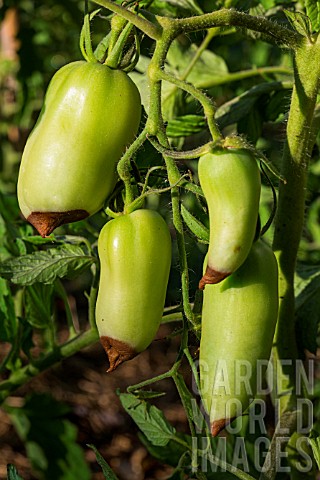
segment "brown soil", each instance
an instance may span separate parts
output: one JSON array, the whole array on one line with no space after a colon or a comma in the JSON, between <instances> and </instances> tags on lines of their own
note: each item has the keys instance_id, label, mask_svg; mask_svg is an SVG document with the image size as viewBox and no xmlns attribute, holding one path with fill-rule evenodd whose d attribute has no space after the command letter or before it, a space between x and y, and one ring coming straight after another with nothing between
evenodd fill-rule
<instances>
[{"instance_id":1,"label":"brown soil","mask_svg":"<svg viewBox=\"0 0 320 480\"><path fill-rule=\"evenodd\" d=\"M22 404L24 396L31 392L49 393L56 399L69 405L71 409L68 419L78 427L78 442L85 451L86 460L90 467L93 480L103 480L104 477L96 461L94 452L85 445L94 444L104 458L108 461L120 480L158 480L168 478L173 469L160 463L150 456L137 437L138 428L124 410L116 393L116 388L124 392L128 386L160 374L168 370L174 362L178 348L180 337L165 339L166 335L172 331L172 327L165 326L160 328L158 336L148 350L120 366L113 373L106 373L108 363L102 346L98 343L59 364L40 375L18 390L8 401L13 405ZM6 478L6 464L13 463L24 480L37 479L36 473L32 471L26 455L23 442L19 438L7 414L0 409L0 478ZM162 409L167 419L181 432L188 432L186 417L174 385L170 379L151 386L154 390L165 391L166 395L152 402ZM184 377L190 382L190 367L184 366Z\"/></svg>"}]
</instances>

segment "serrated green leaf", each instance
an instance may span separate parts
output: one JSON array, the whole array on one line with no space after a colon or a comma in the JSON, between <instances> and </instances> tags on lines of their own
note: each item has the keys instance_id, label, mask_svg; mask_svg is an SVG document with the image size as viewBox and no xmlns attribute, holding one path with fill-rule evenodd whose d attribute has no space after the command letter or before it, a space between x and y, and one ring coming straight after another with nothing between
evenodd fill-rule
<instances>
[{"instance_id":1,"label":"serrated green leaf","mask_svg":"<svg viewBox=\"0 0 320 480\"><path fill-rule=\"evenodd\" d=\"M319 470L320 468L320 426L318 421L313 427L309 435L309 440L313 453L315 459L317 463Z\"/></svg>"},{"instance_id":2,"label":"serrated green leaf","mask_svg":"<svg viewBox=\"0 0 320 480\"><path fill-rule=\"evenodd\" d=\"M101 455L94 445L89 444L88 447L92 449L95 453L96 457L98 463L102 469L102 471L106 480L118 480L118 478L112 470L111 468Z\"/></svg>"},{"instance_id":3,"label":"serrated green leaf","mask_svg":"<svg viewBox=\"0 0 320 480\"><path fill-rule=\"evenodd\" d=\"M302 35L308 38L310 38L312 33L312 25L310 20L307 15L304 14L300 12L289 11L289 10L284 9L284 12L286 16L295 30Z\"/></svg>"},{"instance_id":4,"label":"serrated green leaf","mask_svg":"<svg viewBox=\"0 0 320 480\"><path fill-rule=\"evenodd\" d=\"M166 479L168 480L183 480L186 478L185 475L185 471L190 468L190 453L186 450L181 456L177 465L177 466L170 476Z\"/></svg>"},{"instance_id":5,"label":"serrated green leaf","mask_svg":"<svg viewBox=\"0 0 320 480\"><path fill-rule=\"evenodd\" d=\"M262 95L269 95L273 92L284 90L288 91L291 85L289 82L281 83L283 82L267 82L253 87L245 92L222 105L217 109L215 117L221 129L222 128L237 123L248 114Z\"/></svg>"},{"instance_id":6,"label":"serrated green leaf","mask_svg":"<svg viewBox=\"0 0 320 480\"><path fill-rule=\"evenodd\" d=\"M305 10L306 8L306 13L310 20L312 26L312 30L317 33L320 31L320 1L316 0L304 0Z\"/></svg>"},{"instance_id":7,"label":"serrated green leaf","mask_svg":"<svg viewBox=\"0 0 320 480\"><path fill-rule=\"evenodd\" d=\"M39 283L26 287L25 296L25 313L27 322L35 328L43 329L48 327L48 325L51 321L52 317L52 298L54 287L52 284L48 285Z\"/></svg>"},{"instance_id":8,"label":"serrated green leaf","mask_svg":"<svg viewBox=\"0 0 320 480\"><path fill-rule=\"evenodd\" d=\"M260 137L262 132L263 121L260 110L255 104L247 115L238 122L238 132L241 136L241 134L245 134L247 139L254 145Z\"/></svg>"},{"instance_id":9,"label":"serrated green leaf","mask_svg":"<svg viewBox=\"0 0 320 480\"><path fill-rule=\"evenodd\" d=\"M131 394L120 394L120 400L124 408L152 444L156 446L166 446L171 439L172 439L176 432L174 428L165 418L161 410L144 401L140 400Z\"/></svg>"},{"instance_id":10,"label":"serrated green leaf","mask_svg":"<svg viewBox=\"0 0 320 480\"><path fill-rule=\"evenodd\" d=\"M37 282L48 284L53 283L56 278L73 277L89 267L95 260L95 258L86 254L83 249L78 246L72 245L64 245L64 246L50 249L45 251L41 251L8 260L0 264L0 275L5 278L10 279L13 283L23 285L31 285Z\"/></svg>"},{"instance_id":11,"label":"serrated green leaf","mask_svg":"<svg viewBox=\"0 0 320 480\"><path fill-rule=\"evenodd\" d=\"M261 3L266 10L273 8L276 4L275 0L261 0Z\"/></svg>"},{"instance_id":12,"label":"serrated green leaf","mask_svg":"<svg viewBox=\"0 0 320 480\"><path fill-rule=\"evenodd\" d=\"M183 204L181 206L181 214L184 221L190 230L200 241L208 244L209 242L209 229L206 227L197 219L185 208Z\"/></svg>"},{"instance_id":13,"label":"serrated green leaf","mask_svg":"<svg viewBox=\"0 0 320 480\"><path fill-rule=\"evenodd\" d=\"M31 349L35 346L33 340L33 334L34 332L32 327L24 318L20 317L19 320L20 324L21 324L20 328L21 336L19 340L20 340L20 345L22 350L26 355L29 358L31 358Z\"/></svg>"},{"instance_id":14,"label":"serrated green leaf","mask_svg":"<svg viewBox=\"0 0 320 480\"><path fill-rule=\"evenodd\" d=\"M180 17L182 10L184 13L186 12L191 14L196 13L200 14L202 11L194 0L153 0L152 5L154 11L158 14L165 15L163 16Z\"/></svg>"},{"instance_id":15,"label":"serrated green leaf","mask_svg":"<svg viewBox=\"0 0 320 480\"><path fill-rule=\"evenodd\" d=\"M169 137L184 137L195 134L202 131L206 128L206 122L203 116L197 115L184 115L186 116L181 116L177 118L169 120L167 125L166 132Z\"/></svg>"},{"instance_id":16,"label":"serrated green leaf","mask_svg":"<svg viewBox=\"0 0 320 480\"><path fill-rule=\"evenodd\" d=\"M313 201L309 207L307 214L306 224L309 231L312 237L312 240L316 243L320 243L320 226L318 220L320 216L320 196ZM320 167L320 163L319 161L319 165ZM316 165L315 163L314 166Z\"/></svg>"},{"instance_id":17,"label":"serrated green leaf","mask_svg":"<svg viewBox=\"0 0 320 480\"><path fill-rule=\"evenodd\" d=\"M200 432L204 431L205 424L205 420L195 399L191 394L187 387L182 375L178 373L175 378L177 389L183 405L187 414L188 420L192 419L192 421L196 427L196 433L200 433Z\"/></svg>"},{"instance_id":18,"label":"serrated green leaf","mask_svg":"<svg viewBox=\"0 0 320 480\"><path fill-rule=\"evenodd\" d=\"M24 442L28 456L34 469L41 473L41 478L48 480L66 479L90 480L90 473L84 457L84 453L81 447L77 443L77 429L70 421L65 419L64 416L70 410L67 406L55 400L50 396L46 394L32 394L27 398L24 406L20 408L7 406L6 408L14 425L20 437Z\"/></svg>"},{"instance_id":19,"label":"serrated green leaf","mask_svg":"<svg viewBox=\"0 0 320 480\"><path fill-rule=\"evenodd\" d=\"M23 478L19 475L17 470L15 466L11 464L8 464L7 467L7 480L23 480Z\"/></svg>"},{"instance_id":20,"label":"serrated green leaf","mask_svg":"<svg viewBox=\"0 0 320 480\"><path fill-rule=\"evenodd\" d=\"M296 315L297 329L297 333L298 343L301 351L308 349L311 353L316 354L318 345L317 344L317 336L319 328L320 318L320 294L319 296L320 289L315 294L305 302L302 307L297 310Z\"/></svg>"},{"instance_id":21,"label":"serrated green leaf","mask_svg":"<svg viewBox=\"0 0 320 480\"><path fill-rule=\"evenodd\" d=\"M296 301L295 299L296 310L302 307L303 304L307 302L310 297L319 290L320 286L320 265L313 266L305 265L300 262L297 266L294 283L295 285L295 289Z\"/></svg>"},{"instance_id":22,"label":"serrated green leaf","mask_svg":"<svg viewBox=\"0 0 320 480\"><path fill-rule=\"evenodd\" d=\"M31 235L33 236L22 237L22 240L36 246L51 245L54 243L60 243L54 235L52 235L49 237L42 237L39 235Z\"/></svg>"},{"instance_id":23,"label":"serrated green leaf","mask_svg":"<svg viewBox=\"0 0 320 480\"><path fill-rule=\"evenodd\" d=\"M285 113L288 111L290 99L287 90L281 90L274 93L269 99L266 106L265 113L265 118L270 121L276 121L280 115Z\"/></svg>"},{"instance_id":24,"label":"serrated green leaf","mask_svg":"<svg viewBox=\"0 0 320 480\"><path fill-rule=\"evenodd\" d=\"M6 281L2 278L0 278L0 340L6 342L12 343L17 333L17 326L18 328L17 319L15 313L13 299L9 288Z\"/></svg>"},{"instance_id":25,"label":"serrated green leaf","mask_svg":"<svg viewBox=\"0 0 320 480\"><path fill-rule=\"evenodd\" d=\"M187 77L187 81L199 88L203 88L203 84L207 85L208 82L212 82L214 78L218 78L223 74L228 73L228 68L226 63L223 58L206 49L202 53L196 63ZM168 66L167 71L179 76L183 73L193 60L199 48L197 45L193 44L187 48L177 40L172 43L172 44L169 50L167 58Z\"/></svg>"},{"instance_id":26,"label":"serrated green leaf","mask_svg":"<svg viewBox=\"0 0 320 480\"><path fill-rule=\"evenodd\" d=\"M181 187L199 196L204 197L203 191L202 191L201 187L197 185L194 183L186 181L182 181L179 185Z\"/></svg>"},{"instance_id":27,"label":"serrated green leaf","mask_svg":"<svg viewBox=\"0 0 320 480\"><path fill-rule=\"evenodd\" d=\"M166 395L166 393L164 392L148 391L144 390L140 390L135 393L135 396L141 400L148 399L158 398Z\"/></svg>"},{"instance_id":28,"label":"serrated green leaf","mask_svg":"<svg viewBox=\"0 0 320 480\"><path fill-rule=\"evenodd\" d=\"M27 254L27 250L23 240L20 238L16 238L16 242L15 242L17 246L19 253L19 255L23 255Z\"/></svg>"},{"instance_id":29,"label":"serrated green leaf","mask_svg":"<svg viewBox=\"0 0 320 480\"><path fill-rule=\"evenodd\" d=\"M317 336L320 320L320 266L309 266L300 264L297 268L297 272L295 277L296 307L297 329L299 333L298 338L301 349L307 348L311 353L316 353L317 347Z\"/></svg>"},{"instance_id":30,"label":"serrated green leaf","mask_svg":"<svg viewBox=\"0 0 320 480\"><path fill-rule=\"evenodd\" d=\"M145 435L139 432L138 435L141 442L146 448L153 457L157 459L161 462L175 467L177 466L181 457L186 451L186 447L182 446L181 444L174 441L170 440L166 446L156 446L151 443ZM191 447L192 443L192 438L189 436L183 434L177 433L176 437L178 437Z\"/></svg>"}]
</instances>

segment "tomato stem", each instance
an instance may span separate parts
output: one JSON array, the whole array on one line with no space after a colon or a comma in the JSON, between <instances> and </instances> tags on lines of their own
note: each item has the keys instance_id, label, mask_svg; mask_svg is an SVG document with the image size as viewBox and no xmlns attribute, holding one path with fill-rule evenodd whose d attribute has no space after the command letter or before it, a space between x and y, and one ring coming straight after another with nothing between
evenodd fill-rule
<instances>
[{"instance_id":1,"label":"tomato stem","mask_svg":"<svg viewBox=\"0 0 320 480\"><path fill-rule=\"evenodd\" d=\"M171 19L168 19L168 24L163 33L162 39L156 43L154 54L148 69L148 74L150 89L149 114L146 126L147 133L151 136L156 136L161 146L165 148L169 148L169 143L165 131L162 114L161 103L161 88L162 76L161 71L163 67L167 53L173 38L173 32L170 28ZM179 258L181 274L182 298L182 302L185 314L188 320L196 330L197 324L196 319L191 309L189 297L189 275L186 252L183 228L183 223L180 211L180 202L179 187L177 185L180 180L180 174L174 160L169 156L163 155L165 163L167 168L168 178L171 188L173 222L176 232L176 236L179 254Z\"/></svg>"},{"instance_id":2,"label":"tomato stem","mask_svg":"<svg viewBox=\"0 0 320 480\"><path fill-rule=\"evenodd\" d=\"M121 6L116 4L110 0L94 0L95 3L104 7L121 16L130 22L134 25L141 30L151 38L156 40L161 38L162 30L160 26L142 17L137 15L129 10Z\"/></svg>"},{"instance_id":3,"label":"tomato stem","mask_svg":"<svg viewBox=\"0 0 320 480\"><path fill-rule=\"evenodd\" d=\"M261 16L254 16L231 9L221 9L221 10L189 18L173 19L175 26L177 35L183 33L187 33L198 30L202 30L208 28L224 26L231 26L245 28L264 34L271 43L280 43L292 49L296 48L303 43L303 36L296 32L269 20Z\"/></svg>"},{"instance_id":4,"label":"tomato stem","mask_svg":"<svg viewBox=\"0 0 320 480\"><path fill-rule=\"evenodd\" d=\"M133 187L131 183L131 173L130 162L132 157L141 146L142 146L146 139L147 131L145 127L136 139L130 146L126 151L118 163L117 169L119 176L124 183L125 187L125 207L131 204L134 200L134 196Z\"/></svg>"},{"instance_id":5,"label":"tomato stem","mask_svg":"<svg viewBox=\"0 0 320 480\"><path fill-rule=\"evenodd\" d=\"M280 310L275 340L274 361L278 375L277 392L280 398L282 412L291 407L295 402L295 361L298 356L295 335L294 275L298 250L304 223L305 195L308 164L315 138L312 132L312 128L320 77L320 42L309 43L306 39L304 43L295 53L294 62L295 84L293 90L287 128L287 137L283 154L281 174L287 180L286 184L280 183L278 207L275 224L273 247L279 263L279 284ZM293 363L285 367L281 364L281 360L288 360Z\"/></svg>"},{"instance_id":6,"label":"tomato stem","mask_svg":"<svg viewBox=\"0 0 320 480\"><path fill-rule=\"evenodd\" d=\"M56 346L54 350L52 350L41 358L13 372L8 379L2 382L0 386L0 404L14 391L20 386L26 383L41 372L45 370L49 367L58 362L73 355L80 350L91 345L98 340L98 334L95 326L87 331L78 335L67 342L61 345Z\"/></svg>"},{"instance_id":7,"label":"tomato stem","mask_svg":"<svg viewBox=\"0 0 320 480\"><path fill-rule=\"evenodd\" d=\"M178 247L181 276L182 298L183 305L185 314L189 322L195 327L197 326L195 320L191 307L189 297L189 274L183 228L183 223L180 211L180 200L179 189L177 186L173 186L176 181L179 172L172 158L164 155L164 158L167 168L169 182L172 187L171 192L173 218L173 222L176 232L176 238ZM163 143L167 143L166 136L163 134L158 137Z\"/></svg>"},{"instance_id":8,"label":"tomato stem","mask_svg":"<svg viewBox=\"0 0 320 480\"><path fill-rule=\"evenodd\" d=\"M195 159L202 155L210 152L215 145L214 142L209 142L203 145L192 150L186 151L175 151L164 147L160 144L152 137L148 137L148 139L153 146L161 153L169 156L172 158L179 160Z\"/></svg>"},{"instance_id":9,"label":"tomato stem","mask_svg":"<svg viewBox=\"0 0 320 480\"><path fill-rule=\"evenodd\" d=\"M205 115L207 119L209 130L211 134L213 141L219 141L222 137L222 136L214 119L215 109L213 103L209 97L193 85L189 83L179 79L167 73L162 70L159 70L159 77L163 80L167 81L177 86L191 95L200 102L204 110Z\"/></svg>"}]
</instances>

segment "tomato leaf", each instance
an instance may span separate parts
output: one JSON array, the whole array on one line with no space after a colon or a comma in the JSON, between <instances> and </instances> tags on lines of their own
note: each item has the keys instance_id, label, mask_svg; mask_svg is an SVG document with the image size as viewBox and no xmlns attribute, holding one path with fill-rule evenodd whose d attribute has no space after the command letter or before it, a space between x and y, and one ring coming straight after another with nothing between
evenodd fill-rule
<instances>
[{"instance_id":1,"label":"tomato leaf","mask_svg":"<svg viewBox=\"0 0 320 480\"><path fill-rule=\"evenodd\" d=\"M7 410L19 436L23 441L30 461L33 468L40 473L40 478L45 478L46 480L67 479L89 480L90 476L89 469L85 461L83 449L77 443L77 429L65 416L69 409L66 405L55 400L50 396L46 394L33 394L27 397L23 407L5 406Z\"/></svg>"},{"instance_id":2,"label":"tomato leaf","mask_svg":"<svg viewBox=\"0 0 320 480\"><path fill-rule=\"evenodd\" d=\"M172 440L165 446L161 446L161 447L153 445L147 438L145 435L139 432L138 436L141 442L152 456L161 462L175 467L179 464L181 458L187 451L186 447ZM176 436L186 444L192 447L192 437L181 433L177 433Z\"/></svg>"},{"instance_id":3,"label":"tomato leaf","mask_svg":"<svg viewBox=\"0 0 320 480\"><path fill-rule=\"evenodd\" d=\"M12 343L16 335L18 326L14 308L13 299L12 297L6 281L2 278L0 278L0 340L3 341Z\"/></svg>"},{"instance_id":4,"label":"tomato leaf","mask_svg":"<svg viewBox=\"0 0 320 480\"><path fill-rule=\"evenodd\" d=\"M198 133L202 131L206 128L206 122L203 116L197 115L185 115L179 117L175 119L169 120L166 131L169 137L183 137L192 135Z\"/></svg>"},{"instance_id":5,"label":"tomato leaf","mask_svg":"<svg viewBox=\"0 0 320 480\"><path fill-rule=\"evenodd\" d=\"M296 306L296 310L302 307L316 291L320 289L320 265L314 266L316 265L311 266L302 264L298 264L296 273L295 278Z\"/></svg>"},{"instance_id":6,"label":"tomato leaf","mask_svg":"<svg viewBox=\"0 0 320 480\"><path fill-rule=\"evenodd\" d=\"M258 107L255 104L247 115L239 121L238 126L238 132L241 136L241 134L246 134L247 138L253 144L255 144L261 135L262 131L263 124L263 120L260 112ZM262 103L260 99L259 104Z\"/></svg>"},{"instance_id":7,"label":"tomato leaf","mask_svg":"<svg viewBox=\"0 0 320 480\"><path fill-rule=\"evenodd\" d=\"M183 204L181 206L181 213L184 221L192 233L202 242L208 244L209 242L209 230L185 208Z\"/></svg>"},{"instance_id":8,"label":"tomato leaf","mask_svg":"<svg viewBox=\"0 0 320 480\"><path fill-rule=\"evenodd\" d=\"M41 283L37 283L26 288L25 305L25 316L29 324L36 328L42 329L46 328L51 321L52 315L52 297L54 289L53 285L46 285Z\"/></svg>"},{"instance_id":9,"label":"tomato leaf","mask_svg":"<svg viewBox=\"0 0 320 480\"><path fill-rule=\"evenodd\" d=\"M293 12L288 10L284 10L284 12L289 21L294 29L299 33L304 36L310 39L311 38L312 30L312 24L309 17L308 16L300 12Z\"/></svg>"},{"instance_id":10,"label":"tomato leaf","mask_svg":"<svg viewBox=\"0 0 320 480\"><path fill-rule=\"evenodd\" d=\"M138 399L133 394L120 394L120 400L125 410L129 414L151 443L156 446L166 446L176 433L174 428L165 418L161 410L146 402Z\"/></svg>"},{"instance_id":11,"label":"tomato leaf","mask_svg":"<svg viewBox=\"0 0 320 480\"><path fill-rule=\"evenodd\" d=\"M320 323L320 299L319 295L320 289L320 266L309 266L300 264L298 265L295 279L296 301L296 306L297 328L299 333L297 337L299 341L301 349L307 348L311 353L316 353L317 347L317 341L316 341L319 323Z\"/></svg>"},{"instance_id":12,"label":"tomato leaf","mask_svg":"<svg viewBox=\"0 0 320 480\"><path fill-rule=\"evenodd\" d=\"M305 0L304 3L306 11L307 16L308 16L312 26L313 31L317 33L320 29L320 1L312 0Z\"/></svg>"},{"instance_id":13,"label":"tomato leaf","mask_svg":"<svg viewBox=\"0 0 320 480\"><path fill-rule=\"evenodd\" d=\"M187 387L182 375L178 373L175 378L176 386L178 390L179 394L188 417L189 422L191 422L195 425L196 429L196 433L203 433L205 425L205 420L195 399L191 394Z\"/></svg>"},{"instance_id":14,"label":"tomato leaf","mask_svg":"<svg viewBox=\"0 0 320 480\"><path fill-rule=\"evenodd\" d=\"M26 255L8 260L0 264L0 275L5 278L10 279L13 283L23 285L31 285L37 282L48 284L53 283L56 278L72 277L79 274L90 266L95 261L94 257L85 254L84 250L78 246L72 245L65 245L60 247L51 249L44 251L39 251Z\"/></svg>"},{"instance_id":15,"label":"tomato leaf","mask_svg":"<svg viewBox=\"0 0 320 480\"><path fill-rule=\"evenodd\" d=\"M23 478L19 475L17 470L15 466L11 464L8 464L7 467L7 480L23 480Z\"/></svg>"},{"instance_id":16,"label":"tomato leaf","mask_svg":"<svg viewBox=\"0 0 320 480\"><path fill-rule=\"evenodd\" d=\"M260 100L263 95L269 95L273 92L286 90L287 92L291 87L290 83L280 82L274 81L276 82L266 82L255 86L238 96L233 98L219 107L216 112L216 118L221 129L222 128L237 123L243 118L248 115L251 110Z\"/></svg>"},{"instance_id":17,"label":"tomato leaf","mask_svg":"<svg viewBox=\"0 0 320 480\"><path fill-rule=\"evenodd\" d=\"M309 438L309 442L311 446L313 453L315 459L319 469L320 467L320 435L319 430L320 432L320 425L318 421L313 427L313 428L310 433Z\"/></svg>"},{"instance_id":18,"label":"tomato leaf","mask_svg":"<svg viewBox=\"0 0 320 480\"><path fill-rule=\"evenodd\" d=\"M93 450L96 456L97 461L100 466L101 466L103 474L106 480L118 480L118 478L112 470L111 468L98 451L94 445L88 444L90 445L86 445Z\"/></svg>"},{"instance_id":19,"label":"tomato leaf","mask_svg":"<svg viewBox=\"0 0 320 480\"><path fill-rule=\"evenodd\" d=\"M215 79L217 79L222 75L228 73L228 66L223 58L208 50L204 50L201 54L193 68L187 77L187 81L199 88L207 88L211 86ZM180 74L185 71L193 60L198 51L199 47L197 45L193 44L187 47L177 40L175 40L170 47L167 58L168 65L168 71L174 74Z\"/></svg>"}]
</instances>

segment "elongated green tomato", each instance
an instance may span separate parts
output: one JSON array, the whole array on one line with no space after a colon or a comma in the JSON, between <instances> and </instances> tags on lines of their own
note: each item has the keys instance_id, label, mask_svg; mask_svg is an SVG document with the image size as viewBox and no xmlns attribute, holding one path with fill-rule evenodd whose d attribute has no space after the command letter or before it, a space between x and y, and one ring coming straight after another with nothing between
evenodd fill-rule
<instances>
[{"instance_id":1,"label":"elongated green tomato","mask_svg":"<svg viewBox=\"0 0 320 480\"><path fill-rule=\"evenodd\" d=\"M82 219L98 211L112 191L116 181L116 164L128 145L133 141L138 129L141 113L140 95L135 85L125 72L113 70L103 64L78 61L62 67L51 80L38 121L27 141L22 158L18 181L18 197L20 208L24 216L38 231L42 236L47 236L60 225Z\"/></svg>"},{"instance_id":2,"label":"elongated green tomato","mask_svg":"<svg viewBox=\"0 0 320 480\"><path fill-rule=\"evenodd\" d=\"M108 371L112 371L123 362L132 358L140 352L146 349L153 339L160 324L164 306L171 261L171 240L168 228L164 220L157 212L145 209L140 209L126 215L122 215L107 223L100 232L98 243L98 250L101 266L100 282L96 306L96 320L101 342L109 358L110 367Z\"/></svg>"},{"instance_id":3,"label":"elongated green tomato","mask_svg":"<svg viewBox=\"0 0 320 480\"><path fill-rule=\"evenodd\" d=\"M248 150L223 149L200 157L198 168L199 181L206 199L209 213L210 233L207 265L206 270L199 284L199 288L203 289L205 285L218 283L240 267L248 255L254 239L258 217L261 182L259 169L256 161Z\"/></svg>"},{"instance_id":4,"label":"elongated green tomato","mask_svg":"<svg viewBox=\"0 0 320 480\"><path fill-rule=\"evenodd\" d=\"M216 436L220 431L247 408L256 394L257 388L261 383L271 351L278 310L278 272L276 259L270 247L260 240L253 244L252 248L244 264L234 273L220 283L213 285L207 285L204 291L202 317L202 329L200 347L200 377L201 393L204 406L210 416L211 430L212 435Z\"/></svg>"}]
</instances>

